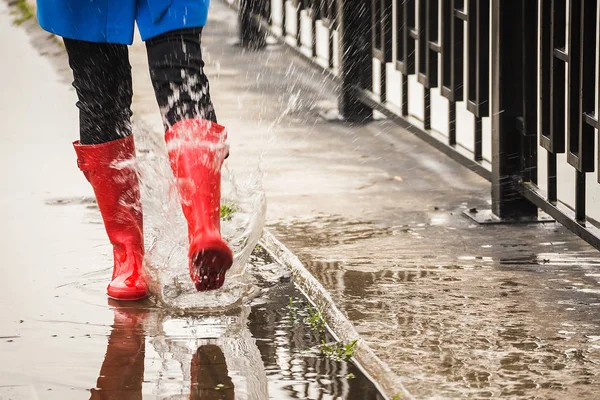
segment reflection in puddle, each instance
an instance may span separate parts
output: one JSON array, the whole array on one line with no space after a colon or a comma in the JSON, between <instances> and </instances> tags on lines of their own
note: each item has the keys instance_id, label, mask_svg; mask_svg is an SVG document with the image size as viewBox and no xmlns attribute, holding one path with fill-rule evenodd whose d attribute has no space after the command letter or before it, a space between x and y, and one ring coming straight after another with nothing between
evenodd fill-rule
<instances>
[{"instance_id":1,"label":"reflection in puddle","mask_svg":"<svg viewBox=\"0 0 600 400\"><path fill-rule=\"evenodd\" d=\"M228 373L226 361L223 352L219 346L211 344L201 345L193 356L191 364L191 382L190 399L198 400L203 399L220 399L233 400L235 397L235 388L232 380Z\"/></svg>"},{"instance_id":2,"label":"reflection in puddle","mask_svg":"<svg viewBox=\"0 0 600 400\"><path fill-rule=\"evenodd\" d=\"M114 321L108 341L106 353L95 388L91 389L91 399L119 398L124 399L142 399L142 385L144 377L145 342L144 321L148 314L148 310L140 307L119 307L117 302L113 301Z\"/></svg>"},{"instance_id":3,"label":"reflection in puddle","mask_svg":"<svg viewBox=\"0 0 600 400\"><path fill-rule=\"evenodd\" d=\"M377 400L383 399L375 387L351 362L335 361L321 355L318 349L321 339L308 325L293 323L293 311L288 307L290 298L302 298L291 282L272 285L267 294L255 300L253 304L227 313L210 316L173 316L152 305L150 301L139 303L110 303L114 313L114 321L109 337L105 356L95 388L90 390L91 399L187 398L196 400L229 399L354 399ZM303 300L295 300L301 308Z\"/></svg>"}]
</instances>

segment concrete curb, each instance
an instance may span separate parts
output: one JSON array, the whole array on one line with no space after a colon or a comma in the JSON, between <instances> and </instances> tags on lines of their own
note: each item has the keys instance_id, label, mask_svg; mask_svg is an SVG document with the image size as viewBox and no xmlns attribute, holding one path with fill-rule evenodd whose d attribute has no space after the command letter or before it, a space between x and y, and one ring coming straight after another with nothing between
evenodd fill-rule
<instances>
[{"instance_id":1,"label":"concrete curb","mask_svg":"<svg viewBox=\"0 0 600 400\"><path fill-rule=\"evenodd\" d=\"M402 398L415 399L408 391L402 383L401 379L376 355L356 330L352 323L336 305L332 297L320 283L305 267L299 259L268 230L264 229L262 237L259 243L278 263L290 269L295 283L299 289L316 308L320 310L326 321L328 329L338 341L348 343L358 339L355 353L353 358L355 362L375 383L383 394L390 399L397 399Z\"/></svg>"}]
</instances>

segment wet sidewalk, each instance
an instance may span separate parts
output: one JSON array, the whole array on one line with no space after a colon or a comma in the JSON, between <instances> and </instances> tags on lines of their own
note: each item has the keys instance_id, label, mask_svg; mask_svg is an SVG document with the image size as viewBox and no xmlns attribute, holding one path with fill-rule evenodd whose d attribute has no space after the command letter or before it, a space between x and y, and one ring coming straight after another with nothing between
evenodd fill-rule
<instances>
[{"instance_id":1,"label":"wet sidewalk","mask_svg":"<svg viewBox=\"0 0 600 400\"><path fill-rule=\"evenodd\" d=\"M230 169L252 171L260 158L268 204L266 227L298 257L328 291L370 347L415 398L496 398L595 399L600 391L600 253L557 224L506 226L479 226L461 214L465 209L488 207L490 184L384 119L363 125L327 122L319 115L336 106L336 85L286 47L274 44L259 52L246 52L234 45L237 30L235 12L219 1L213 1L209 25L204 31L204 55L219 122L228 127L231 144ZM134 71L134 122L159 132L161 125L145 62L145 48L137 41L129 54ZM49 109L46 101L31 108L47 112L30 121L31 141L38 137L39 121L48 126L62 112L62 122L72 120L61 139L67 144L76 134L76 112L70 100ZM72 165L71 148L57 155L62 170L39 175L32 164L29 178L40 181L30 186L44 193L56 189L50 177L62 173L81 186L73 190L78 196L87 190ZM76 316L61 316L59 310L72 302L66 293L49 292L66 300L39 321L81 319ZM106 315L97 315L89 327L78 327L82 334L106 335ZM95 308L109 314L98 302L98 293L86 292L76 300L88 306L76 308L88 313ZM15 364L15 370L34 362L36 353L52 348L51 337L40 338L39 347L27 352L29 361ZM69 237L75 236L78 228L57 208L54 224L64 221ZM74 251L70 245L58 252L66 257L86 257L79 244ZM45 249L34 252L21 249L35 264ZM58 71L65 71L64 55L54 55ZM10 169L13 161L2 153L2 169ZM102 232L96 229L89 235L101 244ZM27 298L19 288L12 288L12 296ZM61 384L66 387L80 384L76 377ZM84 347L90 352L101 358L101 348ZM39 99L51 97L55 88L48 88ZM54 233L49 229L37 233L43 237ZM100 281L92 285L94 292L102 289ZM74 187L68 186L59 190L62 196ZM31 315L37 314L36 303L31 304ZM52 287L52 274L48 271L47 284ZM187 352L185 362L189 365L192 354ZM29 151L26 142L20 151ZM233 339L235 332L223 336ZM18 326L6 328L24 331Z\"/></svg>"},{"instance_id":2,"label":"wet sidewalk","mask_svg":"<svg viewBox=\"0 0 600 400\"><path fill-rule=\"evenodd\" d=\"M262 153L268 204L267 225L276 237L295 253L327 290L376 354L388 365L415 398L500 397L504 398L595 399L600 388L600 253L557 224L479 226L461 214L465 209L489 207L490 184L388 121L378 121L359 126L324 121L320 114L336 105L336 86L313 67L286 48L276 44L263 51L246 53L230 45L236 34L234 13L215 3L212 15L214 23L205 36L213 95L219 117L230 129L233 146L231 164L242 163Z\"/></svg>"}]
</instances>

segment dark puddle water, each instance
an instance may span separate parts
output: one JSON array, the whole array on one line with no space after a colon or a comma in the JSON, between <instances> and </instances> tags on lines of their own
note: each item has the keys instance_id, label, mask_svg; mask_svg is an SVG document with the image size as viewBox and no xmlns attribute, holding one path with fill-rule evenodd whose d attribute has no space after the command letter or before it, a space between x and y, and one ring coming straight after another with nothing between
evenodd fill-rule
<instances>
[{"instance_id":1,"label":"dark puddle water","mask_svg":"<svg viewBox=\"0 0 600 400\"><path fill-rule=\"evenodd\" d=\"M161 311L148 304L134 303L122 305L113 302L114 319L104 359L95 388L90 390L92 399L185 398L194 399L383 399L373 383L350 361L333 360L320 354L319 347L323 338L298 316L308 304L292 282L283 282L269 289L268 293L249 306L247 317L243 322L245 310L236 310L227 314L211 316L161 316ZM334 340L328 334L324 334L326 343ZM156 332L156 325L163 327Z\"/></svg>"}]
</instances>

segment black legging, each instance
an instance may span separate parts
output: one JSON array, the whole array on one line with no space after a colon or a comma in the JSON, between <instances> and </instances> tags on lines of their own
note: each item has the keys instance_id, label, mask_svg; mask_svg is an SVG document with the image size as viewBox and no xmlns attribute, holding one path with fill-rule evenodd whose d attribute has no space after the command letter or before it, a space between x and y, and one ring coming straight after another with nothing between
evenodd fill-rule
<instances>
[{"instance_id":1,"label":"black legging","mask_svg":"<svg viewBox=\"0 0 600 400\"><path fill-rule=\"evenodd\" d=\"M79 100L76 104L80 111L80 144L99 144L131 135L132 78L127 45L85 42L65 38L64 41L74 78L73 85L76 89ZM182 119L195 118L202 118L217 122L215 112L210 97L208 79L204 73L204 65L201 52L201 38L202 28L188 28L166 33L146 41L146 45L151 78L166 130Z\"/></svg>"}]
</instances>

